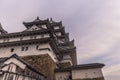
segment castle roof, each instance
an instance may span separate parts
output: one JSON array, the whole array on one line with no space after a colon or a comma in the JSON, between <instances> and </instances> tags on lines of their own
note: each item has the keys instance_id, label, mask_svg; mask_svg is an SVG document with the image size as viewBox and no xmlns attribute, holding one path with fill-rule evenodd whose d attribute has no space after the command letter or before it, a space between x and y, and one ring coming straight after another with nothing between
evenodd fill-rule
<instances>
[{"instance_id":1,"label":"castle roof","mask_svg":"<svg viewBox=\"0 0 120 80\"><path fill-rule=\"evenodd\" d=\"M64 72L74 70L83 70L90 69L101 68L105 66L105 64L101 63L91 63L89 64L85 64L75 65L65 68L59 68L55 69L55 72Z\"/></svg>"},{"instance_id":2,"label":"castle roof","mask_svg":"<svg viewBox=\"0 0 120 80\"><path fill-rule=\"evenodd\" d=\"M74 65L68 68L68 69L77 70L78 69L79 70L88 69L101 68L105 66L103 63L89 63L91 64L86 64Z\"/></svg>"},{"instance_id":3,"label":"castle roof","mask_svg":"<svg viewBox=\"0 0 120 80\"><path fill-rule=\"evenodd\" d=\"M30 22L23 22L23 23L27 29L28 28L29 28L34 25L44 24L48 24L49 20L48 19L44 20L40 20L38 16L34 21Z\"/></svg>"},{"instance_id":4,"label":"castle roof","mask_svg":"<svg viewBox=\"0 0 120 80\"><path fill-rule=\"evenodd\" d=\"M6 31L2 28L1 22L0 25L0 30L1 34L4 34L8 32Z\"/></svg>"}]
</instances>

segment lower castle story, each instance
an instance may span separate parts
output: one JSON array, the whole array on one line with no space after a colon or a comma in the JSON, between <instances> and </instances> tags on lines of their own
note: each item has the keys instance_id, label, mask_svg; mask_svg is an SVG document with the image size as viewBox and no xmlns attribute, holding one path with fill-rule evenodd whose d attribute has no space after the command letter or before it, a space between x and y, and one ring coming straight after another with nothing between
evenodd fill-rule
<instances>
[{"instance_id":1,"label":"lower castle story","mask_svg":"<svg viewBox=\"0 0 120 80\"><path fill-rule=\"evenodd\" d=\"M56 64L52 60L49 55L43 55L35 56L37 55L32 56L20 57L18 55L14 54L13 55L7 58L1 59L0 64L1 64L0 67L1 67L0 74L1 72L0 77L1 75L0 80L104 80L104 77L102 73L101 68L105 65L103 64L97 63L85 64L79 65L75 65L64 68L56 68ZM9 78L11 79L8 79Z\"/></svg>"}]
</instances>

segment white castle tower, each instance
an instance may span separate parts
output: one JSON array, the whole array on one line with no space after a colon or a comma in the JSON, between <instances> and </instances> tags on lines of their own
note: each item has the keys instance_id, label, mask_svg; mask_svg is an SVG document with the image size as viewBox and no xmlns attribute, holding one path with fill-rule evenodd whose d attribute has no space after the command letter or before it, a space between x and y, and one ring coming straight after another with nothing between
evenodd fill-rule
<instances>
[{"instance_id":1,"label":"white castle tower","mask_svg":"<svg viewBox=\"0 0 120 80\"><path fill-rule=\"evenodd\" d=\"M43 80L41 79L46 80L44 79L51 80L84 80L82 79L89 80L104 80L104 78L101 69L104 65L105 64L96 63L80 65L77 65L76 48L74 45L74 40L70 41L69 38L69 33L66 33L64 28L62 24L62 22L56 22L51 19L41 20L37 17L38 18L31 22L23 22L26 28L27 29L21 32L11 33L7 33L0 25L0 33L1 31L0 40L0 52L1 66L8 65L13 65L14 68L11 69L12 79L11 77L10 79L7 77L11 75L5 75L10 73L7 67L1 67L1 78L4 78L0 80ZM28 78L21 76L20 78L16 78L15 76L21 74L28 77L30 78ZM19 66L21 73L20 70L18 74L17 70L17 67L15 66ZM37 75L37 79L35 79L32 73L34 73L34 75ZM26 69L29 69L27 73L27 75L26 74ZM12 73L16 74L17 75L13 75ZM24 67L23 69L23 66L26 66L26 68ZM32 66L32 68L30 67L28 66ZM8 73L6 72L4 71L8 71ZM32 76L32 78L29 77L30 76ZM18 62L19 64L15 63Z\"/></svg>"}]
</instances>

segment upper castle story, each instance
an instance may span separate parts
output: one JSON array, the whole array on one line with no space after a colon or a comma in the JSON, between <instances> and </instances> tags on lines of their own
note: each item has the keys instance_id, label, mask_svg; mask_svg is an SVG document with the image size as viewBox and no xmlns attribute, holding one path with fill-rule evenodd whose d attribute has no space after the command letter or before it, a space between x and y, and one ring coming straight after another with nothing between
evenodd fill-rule
<instances>
[{"instance_id":1,"label":"upper castle story","mask_svg":"<svg viewBox=\"0 0 120 80\"><path fill-rule=\"evenodd\" d=\"M38 16L34 21L30 22L23 22L23 23L26 28L25 30L21 32L9 33L2 28L2 26L0 26L0 48L1 54L2 52L4 56L0 56L1 57L6 57L6 55L13 53L19 53L19 56L23 56L36 54L37 55L36 53L40 54L47 53L45 52L50 53L50 55L53 59L55 62L62 61L60 62L64 62L63 63L69 60L71 65L73 64L77 64L76 53L76 47L74 45L74 40L72 40L70 41L69 37L69 33L66 33L65 30L64 26L62 25L62 21L58 22L53 21L51 17L51 19L41 20L40 20ZM60 60L65 60L63 61Z\"/></svg>"}]
</instances>

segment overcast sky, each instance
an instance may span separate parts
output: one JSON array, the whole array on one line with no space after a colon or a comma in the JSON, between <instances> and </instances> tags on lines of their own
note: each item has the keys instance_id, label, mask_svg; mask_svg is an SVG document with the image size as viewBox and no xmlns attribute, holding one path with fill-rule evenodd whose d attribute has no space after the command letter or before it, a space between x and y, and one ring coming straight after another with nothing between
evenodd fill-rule
<instances>
[{"instance_id":1,"label":"overcast sky","mask_svg":"<svg viewBox=\"0 0 120 80\"><path fill-rule=\"evenodd\" d=\"M77 47L77 51L78 61L79 64L92 63L98 62L103 63L107 64L106 65L103 69L103 70L106 80L119 80L120 78L120 0L0 0L0 21L3 26L3 28L9 32L16 32L21 31L25 29L24 25L21 23L24 21L32 21L38 16L42 19L50 18L51 16L54 20L58 21L62 20L63 24L65 27L66 31L70 33L71 40L75 38L75 43Z\"/></svg>"}]
</instances>

